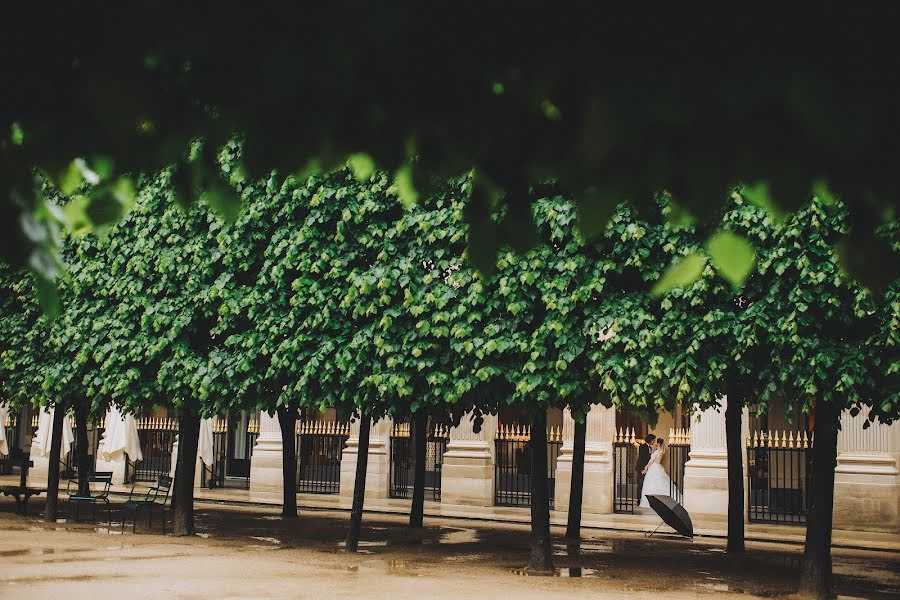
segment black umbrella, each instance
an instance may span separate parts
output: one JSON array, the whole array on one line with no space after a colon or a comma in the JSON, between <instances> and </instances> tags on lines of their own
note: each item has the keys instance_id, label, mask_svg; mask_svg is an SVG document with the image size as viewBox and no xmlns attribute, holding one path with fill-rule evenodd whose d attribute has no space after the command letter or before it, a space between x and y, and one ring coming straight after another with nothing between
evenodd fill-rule
<instances>
[{"instance_id":1,"label":"black umbrella","mask_svg":"<svg viewBox=\"0 0 900 600\"><path fill-rule=\"evenodd\" d=\"M665 523L674 529L680 534L686 537L693 537L693 526L689 515L682 505L667 495L646 495L651 507L662 519Z\"/></svg>"}]
</instances>

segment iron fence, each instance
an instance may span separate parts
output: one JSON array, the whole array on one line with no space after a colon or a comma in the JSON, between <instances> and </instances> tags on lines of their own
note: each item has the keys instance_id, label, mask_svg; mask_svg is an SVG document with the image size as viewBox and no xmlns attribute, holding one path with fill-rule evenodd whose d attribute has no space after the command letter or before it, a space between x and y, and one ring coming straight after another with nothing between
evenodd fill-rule
<instances>
[{"instance_id":1,"label":"iron fence","mask_svg":"<svg viewBox=\"0 0 900 600\"><path fill-rule=\"evenodd\" d=\"M143 457L141 461L133 461L129 458L126 462L126 481L130 483L137 482L156 482L160 476L169 474L171 467L173 445L178 431L178 422L170 418L139 418L137 421L138 435Z\"/></svg>"},{"instance_id":2,"label":"iron fence","mask_svg":"<svg viewBox=\"0 0 900 600\"><path fill-rule=\"evenodd\" d=\"M220 487L241 487L245 489L250 489L250 464L252 460L252 452L259 434L259 421L252 418L248 419L227 417L215 417L211 425L213 438L213 465L204 465L202 473L201 486L211 488ZM246 459L237 457L237 453L234 447L239 436L243 438L243 448Z\"/></svg>"},{"instance_id":3,"label":"iron fence","mask_svg":"<svg viewBox=\"0 0 900 600\"><path fill-rule=\"evenodd\" d=\"M349 436L349 424L333 421L298 421L296 440L298 467L298 492L326 494L335 494L339 492L340 484L340 468L342 452Z\"/></svg>"},{"instance_id":4,"label":"iron fence","mask_svg":"<svg viewBox=\"0 0 900 600\"><path fill-rule=\"evenodd\" d=\"M748 517L751 522L763 522L789 524L805 524L810 498L809 494L813 440L806 433L782 432L757 432L748 438L747 458L748 488Z\"/></svg>"},{"instance_id":5,"label":"iron fence","mask_svg":"<svg viewBox=\"0 0 900 600\"><path fill-rule=\"evenodd\" d=\"M685 465L689 457L690 447L690 431L684 429L670 430L667 449L668 457L668 471L670 478L670 496L678 502L683 504Z\"/></svg>"},{"instance_id":6,"label":"iron fence","mask_svg":"<svg viewBox=\"0 0 900 600\"><path fill-rule=\"evenodd\" d=\"M11 413L7 413L5 421L0 426L4 427L6 436L9 453L4 457L0 457L0 475L7 475L13 473L14 468L18 469L22 459L28 452L22 449L22 440L30 440L31 435L31 431L28 427L27 419L20 418L19 414Z\"/></svg>"},{"instance_id":7,"label":"iron fence","mask_svg":"<svg viewBox=\"0 0 900 600\"><path fill-rule=\"evenodd\" d=\"M417 432L411 430L409 423L395 423L392 429L390 440L390 484L389 497L394 498L411 498L415 477L415 436ZM449 430L441 426L429 427L426 446L425 483L425 495L436 501L441 499L441 473L443 458L449 439Z\"/></svg>"},{"instance_id":8,"label":"iron fence","mask_svg":"<svg viewBox=\"0 0 900 600\"><path fill-rule=\"evenodd\" d=\"M502 426L498 427L495 439L495 506L531 506L531 435L529 426ZM555 475L558 456L562 445L561 430L557 428L548 428L547 435L548 488L550 507L554 507L555 493Z\"/></svg>"},{"instance_id":9,"label":"iron fence","mask_svg":"<svg viewBox=\"0 0 900 600\"><path fill-rule=\"evenodd\" d=\"M633 513L640 500L640 474L637 470L638 449L635 443L635 437L634 430L628 431L619 428L613 444L614 498L614 513Z\"/></svg>"}]
</instances>

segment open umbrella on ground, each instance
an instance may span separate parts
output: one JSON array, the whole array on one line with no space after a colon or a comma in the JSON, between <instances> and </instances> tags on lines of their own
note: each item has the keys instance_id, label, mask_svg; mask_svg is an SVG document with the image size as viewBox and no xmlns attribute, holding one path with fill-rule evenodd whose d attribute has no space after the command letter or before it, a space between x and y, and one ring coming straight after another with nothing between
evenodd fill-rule
<instances>
[{"instance_id":1,"label":"open umbrella on ground","mask_svg":"<svg viewBox=\"0 0 900 600\"><path fill-rule=\"evenodd\" d=\"M680 534L686 537L693 537L693 526L689 515L682 505L667 495L646 495L651 508L660 516L664 523L668 525Z\"/></svg>"},{"instance_id":2,"label":"open umbrella on ground","mask_svg":"<svg viewBox=\"0 0 900 600\"><path fill-rule=\"evenodd\" d=\"M0 406L0 456L5 456L9 454L8 444L6 434L6 428L7 408L4 406Z\"/></svg>"},{"instance_id":3,"label":"open umbrella on ground","mask_svg":"<svg viewBox=\"0 0 900 600\"><path fill-rule=\"evenodd\" d=\"M32 447L37 449L38 455L42 457L48 457L50 454L52 439L52 430L53 416L55 408L48 411L42 407L40 411L39 425L32 442ZM69 451L74 438L71 426L68 419L63 419L61 457L65 456Z\"/></svg>"},{"instance_id":4,"label":"open umbrella on ground","mask_svg":"<svg viewBox=\"0 0 900 600\"><path fill-rule=\"evenodd\" d=\"M100 446L100 456L104 461L113 462L120 462L126 459L126 455L133 462L142 461L143 457L136 423L132 415L123 415L115 408L110 408L107 414L105 422L105 429Z\"/></svg>"}]
</instances>

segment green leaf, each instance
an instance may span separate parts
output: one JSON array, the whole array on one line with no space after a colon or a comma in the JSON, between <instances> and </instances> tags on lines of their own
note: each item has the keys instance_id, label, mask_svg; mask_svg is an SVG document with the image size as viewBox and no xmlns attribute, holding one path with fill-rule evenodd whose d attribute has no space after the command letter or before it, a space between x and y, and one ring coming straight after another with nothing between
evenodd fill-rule
<instances>
[{"instance_id":1,"label":"green leaf","mask_svg":"<svg viewBox=\"0 0 900 600\"><path fill-rule=\"evenodd\" d=\"M714 265L719 273L736 288L741 288L754 267L756 258L754 248L747 239L731 232L721 231L714 234L707 242L706 246Z\"/></svg>"},{"instance_id":2,"label":"green leaf","mask_svg":"<svg viewBox=\"0 0 900 600\"><path fill-rule=\"evenodd\" d=\"M53 320L60 314L60 301L59 290L54 282L42 277L36 277L36 283L38 299L39 303L47 318Z\"/></svg>"},{"instance_id":3,"label":"green leaf","mask_svg":"<svg viewBox=\"0 0 900 600\"><path fill-rule=\"evenodd\" d=\"M207 203L230 223L236 221L241 209L241 201L240 197L234 189L220 181L214 181L212 185L205 191L204 196Z\"/></svg>"},{"instance_id":4,"label":"green leaf","mask_svg":"<svg viewBox=\"0 0 900 600\"><path fill-rule=\"evenodd\" d=\"M696 253L691 253L674 262L665 272L652 289L652 294L658 296L674 289L683 288L695 282L700 276L706 263L706 258Z\"/></svg>"},{"instance_id":5,"label":"green leaf","mask_svg":"<svg viewBox=\"0 0 900 600\"><path fill-rule=\"evenodd\" d=\"M763 209L777 222L784 222L787 213L778 206L771 195L768 183L764 181L760 181L752 185L743 185L740 192L740 196L746 198L750 203Z\"/></svg>"},{"instance_id":6,"label":"green leaf","mask_svg":"<svg viewBox=\"0 0 900 600\"><path fill-rule=\"evenodd\" d=\"M404 165L395 172L394 182L397 188L397 192L404 206L408 208L416 204L418 200L418 193L414 184L413 178L412 165Z\"/></svg>"},{"instance_id":7,"label":"green leaf","mask_svg":"<svg viewBox=\"0 0 900 600\"><path fill-rule=\"evenodd\" d=\"M24 131L19 123L15 122L11 124L11 132L10 139L14 145L21 146L24 142L25 137L24 135Z\"/></svg>"},{"instance_id":8,"label":"green leaf","mask_svg":"<svg viewBox=\"0 0 900 600\"><path fill-rule=\"evenodd\" d=\"M372 157L366 153L355 153L350 156L348 161L352 171L357 180L361 182L366 181L370 178L375 171L375 163Z\"/></svg>"}]
</instances>

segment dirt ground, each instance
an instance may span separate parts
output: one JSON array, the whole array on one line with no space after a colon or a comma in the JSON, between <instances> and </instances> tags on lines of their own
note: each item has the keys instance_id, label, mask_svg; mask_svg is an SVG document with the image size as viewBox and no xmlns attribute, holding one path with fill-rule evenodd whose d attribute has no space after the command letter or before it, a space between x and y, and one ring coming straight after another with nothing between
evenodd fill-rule
<instances>
[{"instance_id":1,"label":"dirt ground","mask_svg":"<svg viewBox=\"0 0 900 600\"><path fill-rule=\"evenodd\" d=\"M537 576L522 569L528 557L528 530L525 526L450 519L428 519L424 530L410 531L401 516L366 515L360 554L350 555L341 548L349 515L338 511L303 511L296 521L284 521L273 508L197 505L197 535L188 539L161 535L158 521L152 533L143 522L134 536L128 528L120 534L118 506L114 508L112 529L105 524L43 523L38 516L21 517L12 514L12 503L0 502L0 596L15 598L304 598L514 598L521 600L532 598L719 598L790 597L796 590L801 547L790 545L751 542L747 556L738 560L726 556L721 539L686 540L607 531L589 531L581 544L554 544L557 577ZM834 550L837 592L846 597L900 598L900 553ZM30 510L33 516L43 509L38 501Z\"/></svg>"}]
</instances>

